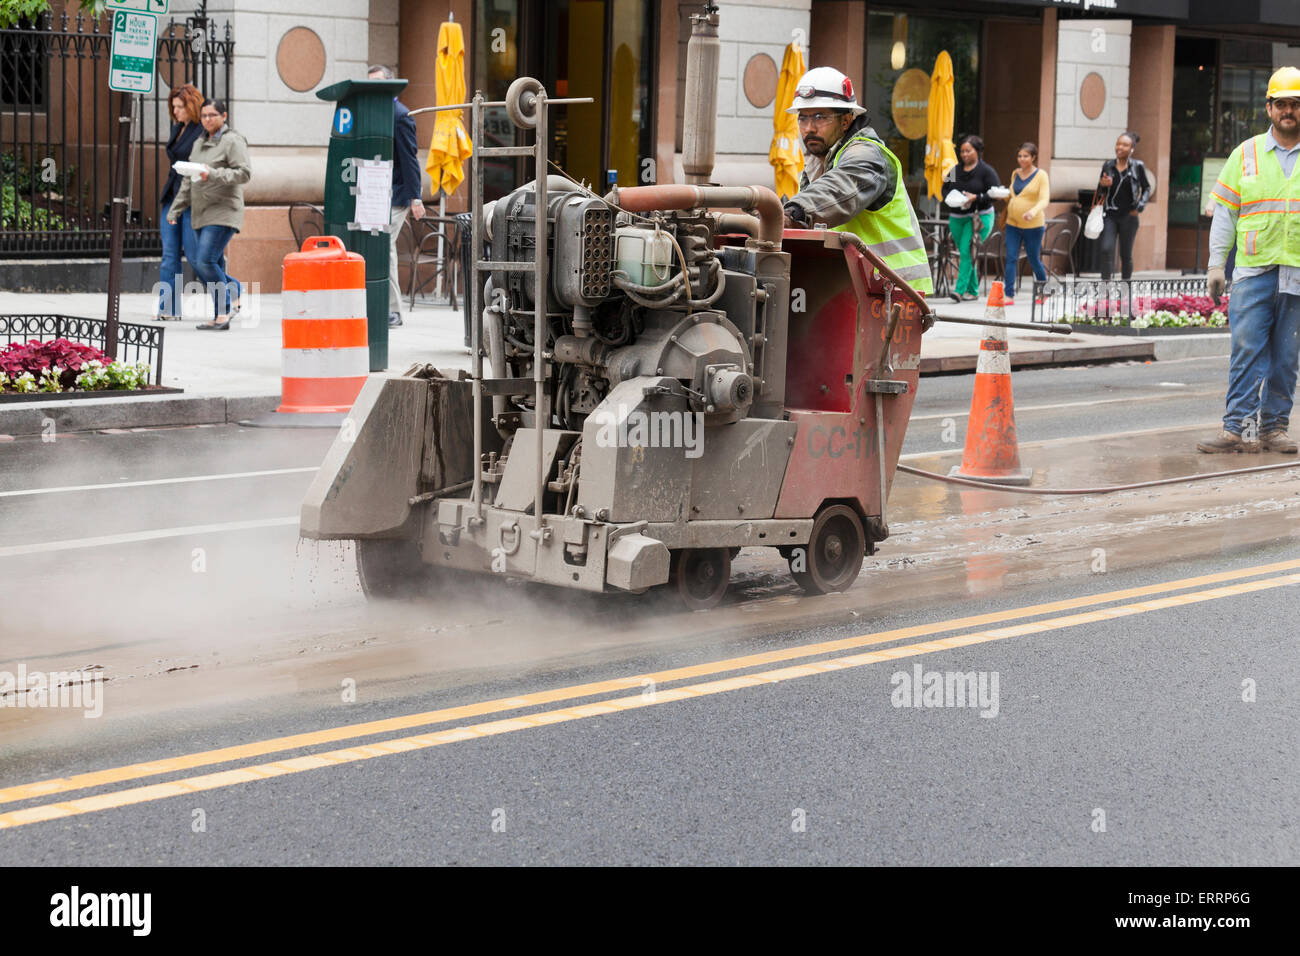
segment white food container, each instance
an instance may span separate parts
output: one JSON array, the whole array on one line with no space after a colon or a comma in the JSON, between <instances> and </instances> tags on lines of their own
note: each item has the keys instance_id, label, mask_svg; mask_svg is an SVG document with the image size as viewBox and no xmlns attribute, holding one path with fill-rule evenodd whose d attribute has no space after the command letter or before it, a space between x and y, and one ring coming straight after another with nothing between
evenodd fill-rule
<instances>
[{"instance_id":1,"label":"white food container","mask_svg":"<svg viewBox=\"0 0 1300 956\"><path fill-rule=\"evenodd\" d=\"M173 168L180 176L187 176L196 181L200 179L200 174L209 170L205 164L187 161L178 161L173 164Z\"/></svg>"}]
</instances>

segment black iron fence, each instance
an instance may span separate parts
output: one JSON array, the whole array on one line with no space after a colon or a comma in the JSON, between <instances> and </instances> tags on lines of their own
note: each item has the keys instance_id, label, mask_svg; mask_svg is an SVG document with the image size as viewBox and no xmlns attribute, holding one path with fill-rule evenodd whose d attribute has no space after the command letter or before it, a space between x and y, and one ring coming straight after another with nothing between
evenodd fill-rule
<instances>
[{"instance_id":1,"label":"black iron fence","mask_svg":"<svg viewBox=\"0 0 1300 956\"><path fill-rule=\"evenodd\" d=\"M46 342L61 339L97 347L103 351L106 347L106 320L59 315L30 314L26 315L0 315L0 349L13 343ZM161 326L119 322L117 360L129 364L145 363L149 365L155 385L161 385L165 328Z\"/></svg>"},{"instance_id":2,"label":"black iron fence","mask_svg":"<svg viewBox=\"0 0 1300 956\"><path fill-rule=\"evenodd\" d=\"M112 17L70 16L66 13L0 32L0 257L106 256L109 252L113 162L120 95L108 91ZM191 82L208 98L229 98L234 45L229 23L219 26L202 14L160 26L154 93L142 97L132 132L133 174L124 245L127 255L157 255L161 250L158 200L169 170L165 149L171 121L167 98L172 87Z\"/></svg>"},{"instance_id":3,"label":"black iron fence","mask_svg":"<svg viewBox=\"0 0 1300 956\"><path fill-rule=\"evenodd\" d=\"M1087 325L1132 327L1136 318L1139 325L1157 313L1200 315L1208 317L1214 312L1227 313L1227 299L1217 306L1210 300L1206 276L1180 278L1117 280L1066 278L1051 281L1041 296L1031 301L1031 322L1071 322L1085 332Z\"/></svg>"}]
</instances>

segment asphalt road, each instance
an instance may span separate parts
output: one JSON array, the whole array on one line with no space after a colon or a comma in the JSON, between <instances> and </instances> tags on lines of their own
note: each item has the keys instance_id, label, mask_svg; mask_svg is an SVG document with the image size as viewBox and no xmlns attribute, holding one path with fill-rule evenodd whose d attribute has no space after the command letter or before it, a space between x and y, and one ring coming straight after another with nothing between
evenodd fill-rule
<instances>
[{"instance_id":1,"label":"asphalt road","mask_svg":"<svg viewBox=\"0 0 1300 956\"><path fill-rule=\"evenodd\" d=\"M1178 427L1208 422L1211 433L1223 416L1227 377L1227 356L1158 362L1129 362L1080 367L1012 369L1017 431L1021 442ZM921 379L903 453L950 451L963 445L972 389L971 374L929 376Z\"/></svg>"},{"instance_id":2,"label":"asphalt road","mask_svg":"<svg viewBox=\"0 0 1300 956\"><path fill-rule=\"evenodd\" d=\"M1107 578L1107 592L1227 570L1248 570L1241 582L1178 588L1172 595L1198 602L1062 627L1063 612L1031 615L1045 630L917 655L917 639L894 639L897 656L751 686L709 687L710 676L657 681L652 692L641 675L737 655L735 643L621 662L620 666L578 670L368 703L316 705L284 718L208 727L179 725L162 741L51 755L37 767L7 764L2 781L8 785L279 736L509 698L524 698L502 711L283 750L69 793L67 800L176 780L198 787L208 771L260 766L274 776L99 810L76 804L77 815L0 832L4 858L29 864L697 863L1044 864L1287 864L1300 858L1294 814L1300 795L1300 676L1290 619L1300 575L1257 570L1295 553L1272 548L1213 562ZM895 707L896 673L910 674L915 663L930 671L997 675L997 693L974 706ZM874 632L1062 600L1055 588L877 622ZM842 627L776 635L747 644L745 653L811 652L793 663L848 656L810 645L862 634ZM539 704L524 696L573 684L630 677L630 687ZM540 714L486 737L433 737L434 731ZM741 659L720 675L769 673L782 665ZM632 709L572 710L573 705L631 697ZM417 750L368 753L357 746L398 739ZM51 802L47 797L4 804L9 811ZM700 695L673 701L670 691L684 684ZM291 758L323 752L335 756L296 765ZM1254 681L1255 701L1242 701L1244 681ZM1268 588L1230 594L1243 583Z\"/></svg>"},{"instance_id":3,"label":"asphalt road","mask_svg":"<svg viewBox=\"0 0 1300 956\"><path fill-rule=\"evenodd\" d=\"M1276 540L1246 544L1211 525L1186 529L1201 551L1156 550L1109 572L1009 575L995 588L887 589L871 604L797 597L756 570L744 586L752 603L700 615L664 615L651 603L617 609L578 596L486 593L389 613L360 599L345 548L305 553L289 524L329 435L211 428L70 436L0 445L0 671L51 658L69 667L130 662L106 685L104 718L0 708L0 860L25 863L619 863L1294 864L1299 858L1300 665L1295 654L1296 530L1275 517ZM1192 394L1222 386L1224 360L1016 373L1017 418L1023 441L1213 423L1222 398ZM953 416L959 439L970 376L923 380L906 452L952 451L924 432ZM985 680L981 706L896 706L913 667ZM68 778L144 762L155 765L106 777ZM490 617L498 632L461 627ZM38 794L13 787L58 779Z\"/></svg>"}]
</instances>

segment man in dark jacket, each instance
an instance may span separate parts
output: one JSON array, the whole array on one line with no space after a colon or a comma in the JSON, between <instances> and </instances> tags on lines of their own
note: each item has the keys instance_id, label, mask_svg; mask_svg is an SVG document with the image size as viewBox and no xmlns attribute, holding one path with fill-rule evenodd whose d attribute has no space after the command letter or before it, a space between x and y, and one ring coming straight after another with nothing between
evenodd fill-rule
<instances>
[{"instance_id":1,"label":"man in dark jacket","mask_svg":"<svg viewBox=\"0 0 1300 956\"><path fill-rule=\"evenodd\" d=\"M395 98L394 103L394 163L392 183L392 212L390 222L390 263L389 267L390 305L389 326L402 326L402 292L399 281L397 246L398 238L408 213L417 221L424 216L424 207L421 200L422 183L415 123L408 108ZM367 79L394 79L393 71L384 65L370 66Z\"/></svg>"}]
</instances>

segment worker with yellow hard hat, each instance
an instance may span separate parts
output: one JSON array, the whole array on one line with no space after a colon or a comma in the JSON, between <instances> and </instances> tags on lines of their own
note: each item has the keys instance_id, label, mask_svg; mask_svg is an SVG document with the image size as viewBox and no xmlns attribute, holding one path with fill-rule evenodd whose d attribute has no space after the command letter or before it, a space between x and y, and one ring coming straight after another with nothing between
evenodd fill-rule
<instances>
[{"instance_id":1,"label":"worker with yellow hard hat","mask_svg":"<svg viewBox=\"0 0 1300 956\"><path fill-rule=\"evenodd\" d=\"M1231 354L1225 416L1221 434L1196 446L1205 453L1267 452L1297 454L1297 444L1287 434L1300 366L1300 174L1296 170L1300 149L1300 68L1282 67L1269 78L1265 105L1272 127L1238 145L1227 160L1212 192L1216 205L1211 227L1208 287L1216 302L1226 288L1225 264L1229 251L1236 246L1236 260L1228 312L1231 335Z\"/></svg>"}]
</instances>

